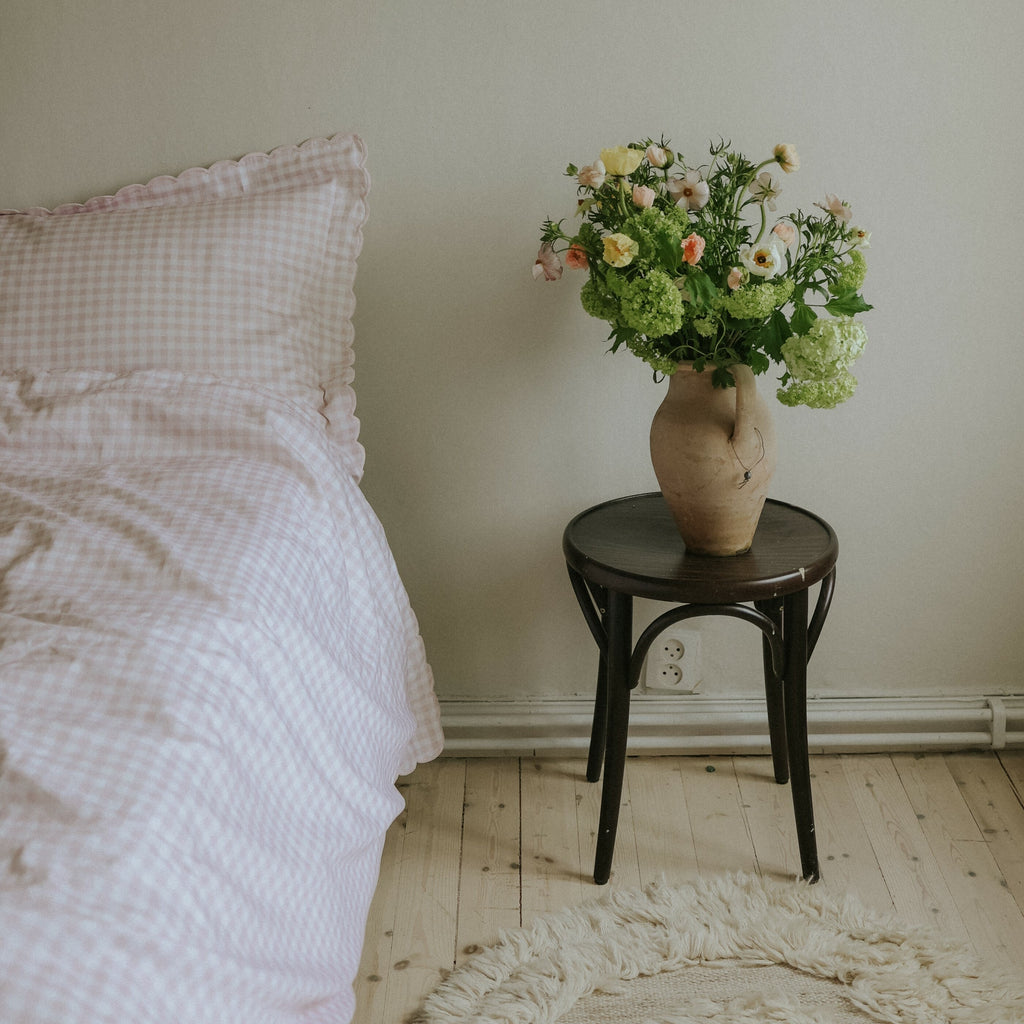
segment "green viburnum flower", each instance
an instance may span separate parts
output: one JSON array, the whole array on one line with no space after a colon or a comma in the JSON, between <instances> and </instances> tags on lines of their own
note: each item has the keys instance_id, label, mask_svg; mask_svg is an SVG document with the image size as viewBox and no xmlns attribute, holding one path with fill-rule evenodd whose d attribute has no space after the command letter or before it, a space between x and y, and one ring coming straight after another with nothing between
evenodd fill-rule
<instances>
[{"instance_id":1,"label":"green viburnum flower","mask_svg":"<svg viewBox=\"0 0 1024 1024\"><path fill-rule=\"evenodd\" d=\"M671 265L662 265L665 270L675 270L679 265L681 254L680 246L683 238L691 229L689 219L685 211L676 207L667 210L649 208L640 210L625 222L624 230L638 242L640 260L657 265L663 255L671 253L673 261Z\"/></svg>"},{"instance_id":2,"label":"green viburnum flower","mask_svg":"<svg viewBox=\"0 0 1024 1024\"><path fill-rule=\"evenodd\" d=\"M718 329L718 324L712 317L702 317L694 320L693 323L694 330L703 337L708 338L714 337Z\"/></svg>"},{"instance_id":3,"label":"green viburnum flower","mask_svg":"<svg viewBox=\"0 0 1024 1024\"><path fill-rule=\"evenodd\" d=\"M656 372L669 377L677 370L678 360L665 355L658 350L654 342L642 336L637 336L626 342L627 349L644 361Z\"/></svg>"},{"instance_id":4,"label":"green viburnum flower","mask_svg":"<svg viewBox=\"0 0 1024 1024\"><path fill-rule=\"evenodd\" d=\"M785 387L778 389L777 398L783 404L789 406L805 405L811 408L830 409L845 401L853 395L857 384L856 378L847 370L843 370L837 377L825 380L792 381Z\"/></svg>"},{"instance_id":5,"label":"green viburnum flower","mask_svg":"<svg viewBox=\"0 0 1024 1024\"><path fill-rule=\"evenodd\" d=\"M654 270L644 277L623 283L620 305L621 318L624 323L650 338L657 338L678 331L683 321L683 300L672 279L662 271Z\"/></svg>"},{"instance_id":6,"label":"green viburnum flower","mask_svg":"<svg viewBox=\"0 0 1024 1024\"><path fill-rule=\"evenodd\" d=\"M815 320L806 335L793 335L780 348L788 373L798 381L823 381L839 377L863 351L867 339L866 330L852 317L847 316L830 319L822 318Z\"/></svg>"},{"instance_id":7,"label":"green viburnum flower","mask_svg":"<svg viewBox=\"0 0 1024 1024\"><path fill-rule=\"evenodd\" d=\"M603 287L595 278L591 277L582 286L580 294L580 300L584 310L593 317L615 323L619 318L619 302L617 298Z\"/></svg>"},{"instance_id":8,"label":"green viburnum flower","mask_svg":"<svg viewBox=\"0 0 1024 1024\"><path fill-rule=\"evenodd\" d=\"M836 296L858 291L862 286L866 276L867 266L865 257L860 251L855 249L849 253L849 263L844 265L835 281L829 286L829 290L832 295Z\"/></svg>"},{"instance_id":9,"label":"green viburnum flower","mask_svg":"<svg viewBox=\"0 0 1024 1024\"><path fill-rule=\"evenodd\" d=\"M794 289L793 280L783 279L778 281L744 285L722 299L722 310L737 319L764 319L790 299Z\"/></svg>"}]
</instances>

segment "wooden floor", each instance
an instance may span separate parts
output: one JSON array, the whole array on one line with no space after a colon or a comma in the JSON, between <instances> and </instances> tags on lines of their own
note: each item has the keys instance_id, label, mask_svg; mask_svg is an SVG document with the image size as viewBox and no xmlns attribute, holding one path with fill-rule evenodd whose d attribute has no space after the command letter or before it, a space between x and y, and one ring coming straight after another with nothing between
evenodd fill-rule
<instances>
[{"instance_id":1,"label":"wooden floor","mask_svg":"<svg viewBox=\"0 0 1024 1024\"><path fill-rule=\"evenodd\" d=\"M583 760L501 759L440 759L399 782L408 807L388 833L377 892L370 915L357 989L358 1024L401 1024L454 964L478 946L492 942L501 928L528 923L535 915L600 895L591 878L600 787L585 782ZM824 886L854 893L865 903L958 937L994 962L1024 967L1024 750L1000 753L812 756L816 823ZM628 759L611 887L636 887L661 879L678 884L702 874L741 871L789 881L799 873L789 787L774 784L768 757L654 757Z\"/></svg>"}]
</instances>

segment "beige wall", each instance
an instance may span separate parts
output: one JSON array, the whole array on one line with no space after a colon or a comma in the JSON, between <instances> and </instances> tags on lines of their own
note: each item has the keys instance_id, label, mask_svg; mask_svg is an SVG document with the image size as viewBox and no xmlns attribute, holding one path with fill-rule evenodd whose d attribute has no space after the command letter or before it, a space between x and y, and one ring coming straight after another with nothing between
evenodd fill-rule
<instances>
[{"instance_id":1,"label":"beige wall","mask_svg":"<svg viewBox=\"0 0 1024 1024\"><path fill-rule=\"evenodd\" d=\"M604 326L581 313L575 282L539 285L530 278L540 220L569 214L574 192L561 173L568 162L589 163L601 147L663 132L689 154L723 133L752 156L783 140L797 145L804 166L785 182L787 209L836 192L853 202L856 220L873 231L868 282L870 347L857 368L862 387L853 401L831 413L776 408L781 451L774 496L813 507L833 523L842 541L838 592L811 686L830 695L1024 693L1024 631L1020 627L1024 416L1019 398L1024 368L1019 291L1022 145L1019 118L1024 7L1016 2L729 3L452 0L180 0L172 5L122 0L0 0L0 207L81 200L154 175L336 131L357 130L368 143L374 188L357 291L357 381L368 461L365 489L383 519L421 621L442 697L567 696L591 690L595 659L560 563L560 531L573 512L604 497L654 488L645 435L662 390L630 355L604 356ZM739 694L757 688L758 636L739 622L704 627L708 694Z\"/></svg>"}]
</instances>

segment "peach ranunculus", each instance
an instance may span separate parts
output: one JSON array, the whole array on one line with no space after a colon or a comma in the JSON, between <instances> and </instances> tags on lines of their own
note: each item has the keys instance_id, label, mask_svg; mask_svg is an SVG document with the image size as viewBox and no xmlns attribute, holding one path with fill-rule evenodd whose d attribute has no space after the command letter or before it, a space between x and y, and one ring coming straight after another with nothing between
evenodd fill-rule
<instances>
[{"instance_id":1,"label":"peach ranunculus","mask_svg":"<svg viewBox=\"0 0 1024 1024\"><path fill-rule=\"evenodd\" d=\"M774 147L773 155L775 159L781 167L784 172L791 173L799 169L800 165L800 161L799 156L794 146L790 144L779 144Z\"/></svg>"},{"instance_id":2,"label":"peach ranunculus","mask_svg":"<svg viewBox=\"0 0 1024 1024\"><path fill-rule=\"evenodd\" d=\"M609 174L619 177L624 177L635 171L644 157L644 151L628 147L620 146L601 150L600 159Z\"/></svg>"},{"instance_id":3,"label":"peach ranunculus","mask_svg":"<svg viewBox=\"0 0 1024 1024\"><path fill-rule=\"evenodd\" d=\"M727 281L728 286L731 290L735 290L745 283L747 275L743 268L737 267L733 267L730 271Z\"/></svg>"},{"instance_id":4,"label":"peach ranunculus","mask_svg":"<svg viewBox=\"0 0 1024 1024\"><path fill-rule=\"evenodd\" d=\"M704 238L694 233L692 233L682 241L683 257L683 261L694 267L700 260L704 252L706 243Z\"/></svg>"},{"instance_id":5,"label":"peach ranunculus","mask_svg":"<svg viewBox=\"0 0 1024 1024\"><path fill-rule=\"evenodd\" d=\"M603 162L599 158L593 164L587 165L580 169L577 175L577 180L580 185L594 189L599 189L604 183L606 175L606 168Z\"/></svg>"},{"instance_id":6,"label":"peach ranunculus","mask_svg":"<svg viewBox=\"0 0 1024 1024\"><path fill-rule=\"evenodd\" d=\"M584 249L577 244L572 244L567 251L565 255L565 265L571 269L588 269L589 263L587 255Z\"/></svg>"},{"instance_id":7,"label":"peach ranunculus","mask_svg":"<svg viewBox=\"0 0 1024 1024\"><path fill-rule=\"evenodd\" d=\"M603 238L604 250L603 259L613 267L621 268L629 265L639 253L639 247L636 241L621 233L615 233Z\"/></svg>"},{"instance_id":8,"label":"peach ranunculus","mask_svg":"<svg viewBox=\"0 0 1024 1024\"><path fill-rule=\"evenodd\" d=\"M545 243L540 248L532 270L533 277L536 281L542 278L547 281L557 280L561 277L563 270L558 256L550 244Z\"/></svg>"},{"instance_id":9,"label":"peach ranunculus","mask_svg":"<svg viewBox=\"0 0 1024 1024\"><path fill-rule=\"evenodd\" d=\"M632 190L632 200L635 206L642 208L651 208L654 204L657 195L656 191L648 186L640 185L635 185Z\"/></svg>"},{"instance_id":10,"label":"peach ranunculus","mask_svg":"<svg viewBox=\"0 0 1024 1024\"><path fill-rule=\"evenodd\" d=\"M655 168L662 169L670 165L673 161L673 157L670 151L660 146L652 145L647 147L645 154L647 160L650 165Z\"/></svg>"},{"instance_id":11,"label":"peach ranunculus","mask_svg":"<svg viewBox=\"0 0 1024 1024\"><path fill-rule=\"evenodd\" d=\"M666 183L666 187L678 206L687 210L700 210L707 204L709 197L709 187L696 170L691 170L683 177L670 178Z\"/></svg>"},{"instance_id":12,"label":"peach ranunculus","mask_svg":"<svg viewBox=\"0 0 1024 1024\"><path fill-rule=\"evenodd\" d=\"M797 232L795 226L787 222L781 221L773 227L772 232L785 244L787 248L791 247L796 239Z\"/></svg>"}]
</instances>

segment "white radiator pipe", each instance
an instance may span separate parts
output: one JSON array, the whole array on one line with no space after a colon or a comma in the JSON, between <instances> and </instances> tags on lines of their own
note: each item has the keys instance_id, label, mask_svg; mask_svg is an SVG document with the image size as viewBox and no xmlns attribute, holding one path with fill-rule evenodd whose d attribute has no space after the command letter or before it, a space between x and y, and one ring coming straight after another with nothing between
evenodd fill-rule
<instances>
[{"instance_id":1,"label":"white radiator pipe","mask_svg":"<svg viewBox=\"0 0 1024 1024\"><path fill-rule=\"evenodd\" d=\"M1024 746L1024 695L972 698L905 697L817 698L808 701L809 747L816 752L987 749ZM543 755L583 755L589 743L593 701L581 699L552 701L479 701L441 702L448 756ZM710 698L697 695L660 698L636 697L632 703L628 750L634 754L707 754L768 752L768 730L763 698Z\"/></svg>"}]
</instances>

